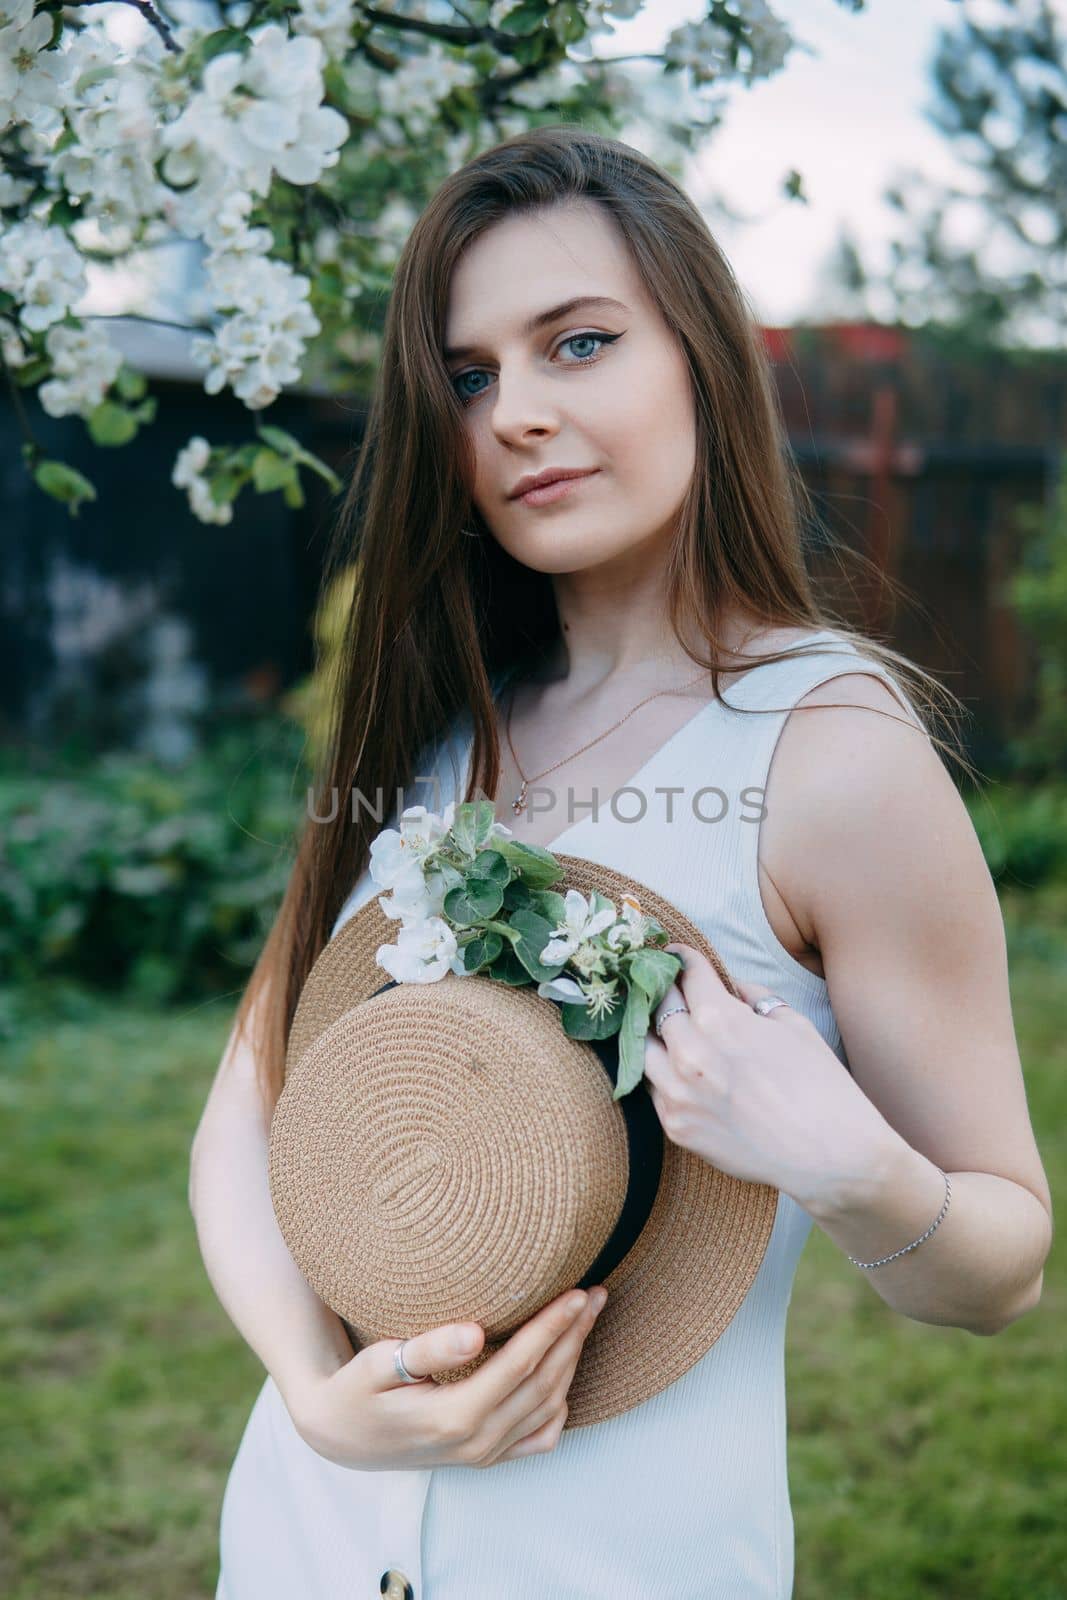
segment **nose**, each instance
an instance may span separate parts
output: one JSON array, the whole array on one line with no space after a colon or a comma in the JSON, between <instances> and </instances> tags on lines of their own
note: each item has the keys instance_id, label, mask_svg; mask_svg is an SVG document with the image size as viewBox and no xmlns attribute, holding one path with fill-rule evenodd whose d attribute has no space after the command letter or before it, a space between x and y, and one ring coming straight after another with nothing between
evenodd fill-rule
<instances>
[{"instance_id":1,"label":"nose","mask_svg":"<svg viewBox=\"0 0 1067 1600\"><path fill-rule=\"evenodd\" d=\"M555 404L549 397L543 383L535 376L513 370L507 375L501 372L496 385L496 393L490 402L491 425L495 434L503 444L520 444L530 438L549 438L558 433L560 424Z\"/></svg>"}]
</instances>

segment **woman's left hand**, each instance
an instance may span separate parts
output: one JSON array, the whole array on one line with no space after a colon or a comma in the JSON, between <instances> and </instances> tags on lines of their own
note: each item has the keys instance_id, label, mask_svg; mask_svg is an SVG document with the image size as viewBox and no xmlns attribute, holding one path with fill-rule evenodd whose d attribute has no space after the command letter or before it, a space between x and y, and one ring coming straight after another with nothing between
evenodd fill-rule
<instances>
[{"instance_id":1,"label":"woman's left hand","mask_svg":"<svg viewBox=\"0 0 1067 1600\"><path fill-rule=\"evenodd\" d=\"M653 1013L645 1047L645 1076L665 1136L733 1177L776 1186L804 1206L869 1170L869 1160L893 1137L890 1126L852 1078L811 1021L785 1004L762 1016L751 1008L756 1000L773 992L761 985L734 980L742 998L732 996L706 955L677 941L662 947L683 959L685 966ZM653 1030L656 1019L681 1004L688 1009L664 1021L662 1041Z\"/></svg>"}]
</instances>

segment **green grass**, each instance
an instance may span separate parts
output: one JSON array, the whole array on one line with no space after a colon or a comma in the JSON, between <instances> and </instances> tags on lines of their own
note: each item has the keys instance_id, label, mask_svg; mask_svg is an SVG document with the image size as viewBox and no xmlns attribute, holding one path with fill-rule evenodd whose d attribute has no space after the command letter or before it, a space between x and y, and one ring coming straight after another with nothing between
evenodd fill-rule
<instances>
[{"instance_id":1,"label":"green grass","mask_svg":"<svg viewBox=\"0 0 1067 1600\"><path fill-rule=\"evenodd\" d=\"M188 1147L229 1026L234 1001L161 1015L58 988L0 1011L6 1066L0 1083L9 1154L0 1183L0 1229L9 1289L0 1302L0 1400L4 1483L0 1530L0 1591L11 1600L211 1600L216 1577L218 1517L226 1475L263 1372L216 1302L201 1265L186 1197ZM1065 1280L1054 1248L1040 1309L992 1340L914 1322L892 1313L821 1231L815 1230L799 1266L790 1312L787 1357L790 1481L797 1540L795 1600L1064 1600L1067 1595L1067 1405L1061 1358ZM1014 1008L1033 1122L1055 1197L1067 1168L1067 889L1005 898Z\"/></svg>"}]
</instances>

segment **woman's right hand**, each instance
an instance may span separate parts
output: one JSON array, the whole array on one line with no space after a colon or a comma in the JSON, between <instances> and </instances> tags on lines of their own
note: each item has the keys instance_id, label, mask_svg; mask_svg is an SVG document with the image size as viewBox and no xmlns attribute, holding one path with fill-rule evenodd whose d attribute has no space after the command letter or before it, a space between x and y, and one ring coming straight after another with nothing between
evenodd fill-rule
<instances>
[{"instance_id":1,"label":"woman's right hand","mask_svg":"<svg viewBox=\"0 0 1067 1600\"><path fill-rule=\"evenodd\" d=\"M404 1340L384 1339L367 1346L329 1377L317 1379L286 1402L299 1434L317 1453L344 1466L365 1470L417 1469L453 1465L481 1468L521 1456L553 1450L568 1414L566 1396L586 1338L607 1295L601 1285L587 1292L569 1291L548 1304L520 1328L475 1372L457 1381L438 1384L427 1375L464 1365L484 1347L484 1330L476 1323L448 1324ZM409 1385L397 1376L392 1355L402 1343L406 1368L427 1381Z\"/></svg>"}]
</instances>

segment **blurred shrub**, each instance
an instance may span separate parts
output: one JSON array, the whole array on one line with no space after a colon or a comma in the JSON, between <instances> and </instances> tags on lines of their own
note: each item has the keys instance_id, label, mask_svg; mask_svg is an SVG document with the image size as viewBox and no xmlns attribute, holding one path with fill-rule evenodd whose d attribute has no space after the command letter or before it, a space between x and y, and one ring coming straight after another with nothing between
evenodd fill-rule
<instances>
[{"instance_id":1,"label":"blurred shrub","mask_svg":"<svg viewBox=\"0 0 1067 1600\"><path fill-rule=\"evenodd\" d=\"M1050 783L1032 787L1020 783L992 785L979 796L967 796L966 803L994 883L1026 889L1052 881L1067 881L1067 785Z\"/></svg>"},{"instance_id":2,"label":"blurred shrub","mask_svg":"<svg viewBox=\"0 0 1067 1600\"><path fill-rule=\"evenodd\" d=\"M8 982L60 976L151 1000L188 1000L242 988L272 922L289 876L294 838L306 806L305 734L298 725L272 718L248 727L218 731L201 754L181 768L164 771L144 756L113 752L84 770L57 763L35 771L0 769L0 971Z\"/></svg>"},{"instance_id":3,"label":"blurred shrub","mask_svg":"<svg viewBox=\"0 0 1067 1600\"><path fill-rule=\"evenodd\" d=\"M309 758L317 762L322 758L329 738L331 717L337 692L337 682L342 663L341 652L357 594L358 563L353 562L339 572L326 586L312 619L312 631L315 642L315 668L301 682L293 687L281 701L281 711L307 730Z\"/></svg>"}]
</instances>

